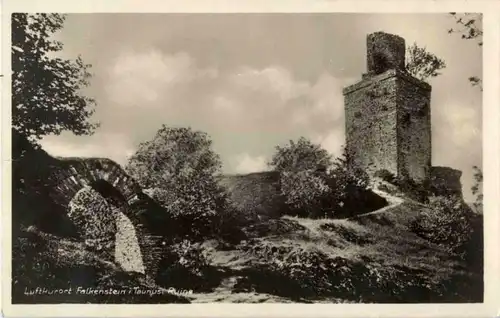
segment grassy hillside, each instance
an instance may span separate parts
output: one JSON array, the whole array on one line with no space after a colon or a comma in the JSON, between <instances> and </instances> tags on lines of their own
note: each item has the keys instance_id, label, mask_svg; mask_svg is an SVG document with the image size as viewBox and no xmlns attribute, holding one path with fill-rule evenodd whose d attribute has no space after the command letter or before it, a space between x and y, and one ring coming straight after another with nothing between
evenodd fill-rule
<instances>
[{"instance_id":1,"label":"grassy hillside","mask_svg":"<svg viewBox=\"0 0 500 318\"><path fill-rule=\"evenodd\" d=\"M482 274L471 270L464 261L448 252L443 248L420 237L412 231L412 225L428 207L420 204L403 200L379 211L345 220L320 220L286 217L253 225L245 229L248 239L230 250L221 250L215 242L206 242L203 247L212 267L217 269L219 284L212 282L213 288L210 292L205 291L192 296L192 302L288 302L292 301L313 302L476 302L482 301Z\"/></svg>"},{"instance_id":2,"label":"grassy hillside","mask_svg":"<svg viewBox=\"0 0 500 318\"><path fill-rule=\"evenodd\" d=\"M13 243L13 268L12 287L13 303L17 304L46 303L175 303L189 303L189 300L181 296L170 294L164 289L149 280L142 274L126 272L116 263L110 255L98 254L87 249L83 243L63 238L39 231L34 227L22 230ZM89 289L103 291L113 289L119 291L126 292L126 294L99 294L95 295L78 292L78 288L82 290ZM51 294L30 294L36 287L43 288L50 291L71 289L71 293ZM141 291L150 290L162 292L162 295L146 295L137 293L134 288Z\"/></svg>"}]
</instances>

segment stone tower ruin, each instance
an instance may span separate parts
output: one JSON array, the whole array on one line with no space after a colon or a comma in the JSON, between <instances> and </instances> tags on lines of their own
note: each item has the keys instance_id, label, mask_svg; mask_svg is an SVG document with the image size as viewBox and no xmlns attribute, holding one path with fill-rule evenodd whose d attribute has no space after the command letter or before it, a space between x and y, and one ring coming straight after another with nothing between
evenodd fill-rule
<instances>
[{"instance_id":1,"label":"stone tower ruin","mask_svg":"<svg viewBox=\"0 0 500 318\"><path fill-rule=\"evenodd\" d=\"M364 169L370 174L378 170L387 170L400 178L411 179L420 183L429 178L431 163L431 127L430 106L431 86L409 74L405 67L405 40L398 36L381 32L377 32L367 36L367 71L359 82L348 87L344 88L346 131L346 149L356 165Z\"/></svg>"}]
</instances>

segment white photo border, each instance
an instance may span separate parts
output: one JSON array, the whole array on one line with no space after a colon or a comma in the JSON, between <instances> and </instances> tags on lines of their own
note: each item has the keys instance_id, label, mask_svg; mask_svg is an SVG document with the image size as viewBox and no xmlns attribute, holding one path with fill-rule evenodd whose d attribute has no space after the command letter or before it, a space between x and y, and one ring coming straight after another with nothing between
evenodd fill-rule
<instances>
[{"instance_id":1,"label":"white photo border","mask_svg":"<svg viewBox=\"0 0 500 318\"><path fill-rule=\"evenodd\" d=\"M145 316L152 317L494 317L500 315L500 270L499 261L500 205L498 201L500 194L499 156L500 152L500 79L500 1L470 1L456 0L440 1L410 0L300 0L275 1L255 0L214 0L210 1L184 0L105 0L70 1L66 0L4 0L2 11L2 90L1 127L2 145L2 196L1 200L2 222L2 312L7 317L89 317L93 316L120 317ZM363 304L355 305L333 304L212 304L118 305L71 304L51 305L11 305L11 177L10 160L11 156L10 43L10 17L12 12L48 12L71 13L118 12L141 13L163 12L202 13L227 12L291 12L417 13L474 12L483 13L484 44L483 49L483 167L485 264L484 273L484 304Z\"/></svg>"}]
</instances>

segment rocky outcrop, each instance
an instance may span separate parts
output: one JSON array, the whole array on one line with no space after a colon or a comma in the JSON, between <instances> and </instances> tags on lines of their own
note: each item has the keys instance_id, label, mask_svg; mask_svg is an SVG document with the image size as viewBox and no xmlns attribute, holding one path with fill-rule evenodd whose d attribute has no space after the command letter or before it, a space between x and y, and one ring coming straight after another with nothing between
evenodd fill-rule
<instances>
[{"instance_id":1,"label":"rocky outcrop","mask_svg":"<svg viewBox=\"0 0 500 318\"><path fill-rule=\"evenodd\" d=\"M438 195L451 195L458 196L463 199L461 179L462 173L461 171L448 167L435 166L431 168L430 179L430 185L432 192Z\"/></svg>"}]
</instances>

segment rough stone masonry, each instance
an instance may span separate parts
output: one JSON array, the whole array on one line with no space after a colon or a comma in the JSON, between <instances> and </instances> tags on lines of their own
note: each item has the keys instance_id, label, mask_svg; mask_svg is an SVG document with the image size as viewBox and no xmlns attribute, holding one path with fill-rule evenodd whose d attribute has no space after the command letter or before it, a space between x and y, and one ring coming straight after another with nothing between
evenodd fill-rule
<instances>
[{"instance_id":1,"label":"rough stone masonry","mask_svg":"<svg viewBox=\"0 0 500 318\"><path fill-rule=\"evenodd\" d=\"M367 64L368 72L362 76L362 80L344 89L346 128L346 147L352 156L355 163L370 173L384 169L399 177L420 181L428 180L431 172L431 123L430 108L431 86L424 82L410 75L405 68L405 40L398 36L381 32L377 32L367 36Z\"/></svg>"}]
</instances>

